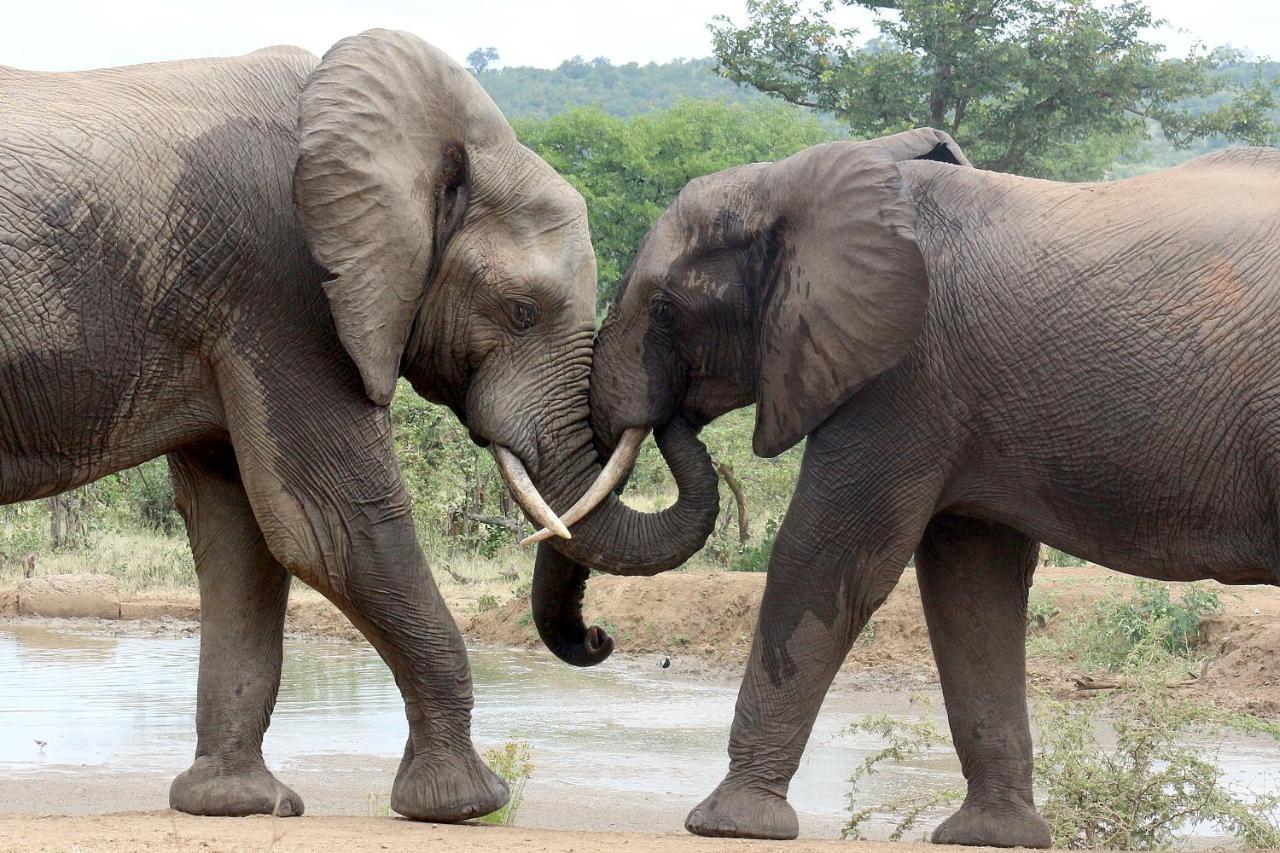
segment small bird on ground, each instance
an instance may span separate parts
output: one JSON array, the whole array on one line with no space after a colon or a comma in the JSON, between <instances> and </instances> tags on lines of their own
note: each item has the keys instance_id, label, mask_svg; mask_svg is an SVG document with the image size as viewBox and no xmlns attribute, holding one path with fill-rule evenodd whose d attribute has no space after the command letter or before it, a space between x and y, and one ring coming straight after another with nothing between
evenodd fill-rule
<instances>
[{"instance_id":1,"label":"small bird on ground","mask_svg":"<svg viewBox=\"0 0 1280 853\"><path fill-rule=\"evenodd\" d=\"M665 669L669 668L671 664L671 660L669 656L664 656L659 663L660 668Z\"/></svg>"}]
</instances>

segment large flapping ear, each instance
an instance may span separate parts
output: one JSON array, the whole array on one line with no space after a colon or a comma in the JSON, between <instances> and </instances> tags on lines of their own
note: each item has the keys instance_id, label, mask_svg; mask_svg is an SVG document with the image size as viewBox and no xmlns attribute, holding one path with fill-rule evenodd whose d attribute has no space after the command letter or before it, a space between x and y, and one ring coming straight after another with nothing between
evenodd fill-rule
<instances>
[{"instance_id":1,"label":"large flapping ear","mask_svg":"<svg viewBox=\"0 0 1280 853\"><path fill-rule=\"evenodd\" d=\"M294 175L294 203L315 259L330 272L324 287L339 337L358 369L369 398L382 406L390 401L415 316L440 253L465 216L475 152L481 147L515 143L511 127L474 77L434 47L407 33L372 29L334 44L309 78L299 99L299 156Z\"/></svg>"},{"instance_id":2,"label":"large flapping ear","mask_svg":"<svg viewBox=\"0 0 1280 853\"><path fill-rule=\"evenodd\" d=\"M760 311L758 400L753 446L758 455L772 457L794 445L871 378L902 360L923 325L929 290L923 259L915 241L915 216L911 200L905 196L897 163L914 159L939 160L962 166L970 165L954 141L944 132L920 129L872 141L818 145L770 167L767 196L775 217L774 249Z\"/></svg>"}]
</instances>

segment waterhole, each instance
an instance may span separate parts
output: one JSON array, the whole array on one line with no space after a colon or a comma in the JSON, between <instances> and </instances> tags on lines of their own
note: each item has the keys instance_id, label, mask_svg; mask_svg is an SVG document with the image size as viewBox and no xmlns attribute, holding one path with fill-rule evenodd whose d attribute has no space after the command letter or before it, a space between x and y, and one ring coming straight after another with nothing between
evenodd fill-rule
<instances>
[{"instance_id":1,"label":"waterhole","mask_svg":"<svg viewBox=\"0 0 1280 853\"><path fill-rule=\"evenodd\" d=\"M528 742L537 768L528 790L536 806L529 825L590 827L593 815L563 808L565 792L583 791L614 807L611 820L623 827L677 832L679 816L714 788L728 767L726 748L737 693L735 683L682 678L679 663L663 670L659 658L612 660L592 670L567 667L544 653L474 647L469 651L475 687L474 738L481 749L512 741ZM99 623L42 624L15 622L0 624L0 812L28 810L40 786L62 777L92 779L112 774L155 776L157 792L190 763L195 745L194 720L199 638L193 634L106 634ZM386 666L367 645L324 639L288 639L280 696L264 746L269 766L302 793L313 814L318 810L299 776L320 780L338 771L377 768L389 779L401 756L407 733L402 701ZM921 714L904 692L837 691L827 698L789 795L807 834L835 835L848 810L849 774L884 744L865 734L843 735L840 730L864 713ZM919 761L884 769L859 786L857 805L873 805L921 788L964 786L951 749L941 749ZM1268 741L1243 739L1226 743L1221 755L1234 783L1260 790L1273 783L1280 764L1280 748ZM362 814L361 791L341 791L334 810ZM106 811L121 807L119 799L96 809L90 796L85 803L61 802L59 811ZM26 798L17 797L5 778L26 782ZM931 712L945 731L940 696ZM164 808L163 802L144 801L124 808ZM635 821L624 815L634 801Z\"/></svg>"}]
</instances>

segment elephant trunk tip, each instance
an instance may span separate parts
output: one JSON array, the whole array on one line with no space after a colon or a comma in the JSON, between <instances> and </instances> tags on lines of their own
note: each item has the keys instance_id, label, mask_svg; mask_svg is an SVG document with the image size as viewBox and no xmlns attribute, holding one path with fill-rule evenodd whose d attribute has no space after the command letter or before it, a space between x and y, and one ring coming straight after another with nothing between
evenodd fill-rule
<instances>
[{"instance_id":1,"label":"elephant trunk tip","mask_svg":"<svg viewBox=\"0 0 1280 853\"><path fill-rule=\"evenodd\" d=\"M614 649L614 640L602 627L593 625L585 633L581 643L563 646L552 650L563 661L573 666L586 667L594 666L608 659Z\"/></svg>"}]
</instances>

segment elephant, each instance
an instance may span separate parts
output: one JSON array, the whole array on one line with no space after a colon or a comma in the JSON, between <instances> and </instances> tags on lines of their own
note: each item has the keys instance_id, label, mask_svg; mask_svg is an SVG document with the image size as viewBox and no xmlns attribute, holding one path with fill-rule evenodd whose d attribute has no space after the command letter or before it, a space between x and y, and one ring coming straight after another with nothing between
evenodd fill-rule
<instances>
[{"instance_id":1,"label":"elephant","mask_svg":"<svg viewBox=\"0 0 1280 853\"><path fill-rule=\"evenodd\" d=\"M505 784L483 764L471 741L472 684L463 641L426 565L394 452L388 405L400 376L423 398L450 407L480 446L491 447L504 478L529 518L569 533L551 505L585 515L569 552L607 567L630 554L608 546L620 529L662 544L645 559L676 565L699 547L716 509L704 451L691 429L671 427L658 436L686 490L676 506L652 519L626 509L599 476L626 468L618 459L601 468L588 415L596 275L583 198L525 146L473 77L443 53L407 32L371 30L338 42L320 60L298 48L276 47L235 58L182 61L72 73L0 72L0 505L52 495L159 456L166 455L194 556L202 609L195 760L169 789L172 808L199 815L302 814L303 800L265 768L261 747L280 681L285 607L293 576L322 592L361 630L392 670L405 702L409 733L390 799L392 809L410 818L452 822L493 811L509 798ZM608 653L608 636L584 631L565 640L585 657ZM553 614L573 592L542 584Z\"/></svg>"},{"instance_id":2,"label":"elephant","mask_svg":"<svg viewBox=\"0 0 1280 853\"><path fill-rule=\"evenodd\" d=\"M1026 608L1040 542L1133 576L1275 585L1280 564L1280 351L1272 345L1280 326L1280 149L1221 150L1172 169L1113 183L1058 183L975 169L947 133L921 128L875 140L817 145L782 161L735 167L688 183L645 237L598 334L591 383L591 419L601 446L608 449L623 431L681 420L694 429L735 408L755 404L753 452L769 458L807 438L794 494L773 546L761 608L732 726L726 778L688 816L685 828L699 835L793 839L799 827L786 795L824 695L858 634L898 581L912 555L951 730L968 788L962 806L933 832L934 842L1045 848L1052 838L1034 806L1025 678ZM561 622L582 624L573 600L561 606Z\"/></svg>"}]
</instances>

